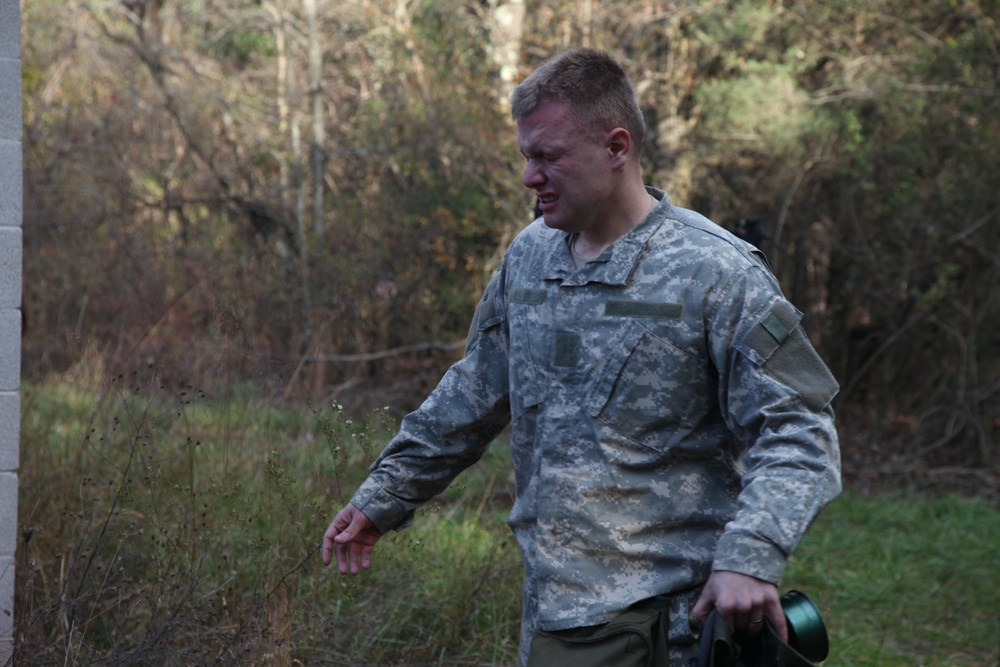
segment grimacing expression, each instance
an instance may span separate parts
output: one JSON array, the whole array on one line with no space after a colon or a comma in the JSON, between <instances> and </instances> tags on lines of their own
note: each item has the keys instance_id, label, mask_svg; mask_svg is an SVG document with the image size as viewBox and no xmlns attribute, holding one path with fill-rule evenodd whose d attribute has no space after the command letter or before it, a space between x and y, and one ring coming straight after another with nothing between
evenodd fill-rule
<instances>
[{"instance_id":1,"label":"grimacing expression","mask_svg":"<svg viewBox=\"0 0 1000 667\"><path fill-rule=\"evenodd\" d=\"M605 133L581 126L569 106L560 102L545 102L532 113L518 121L518 139L520 150L526 161L522 181L525 186L535 191L546 226L568 232L580 232L597 228L612 213L614 186L612 159L614 154L605 141Z\"/></svg>"}]
</instances>

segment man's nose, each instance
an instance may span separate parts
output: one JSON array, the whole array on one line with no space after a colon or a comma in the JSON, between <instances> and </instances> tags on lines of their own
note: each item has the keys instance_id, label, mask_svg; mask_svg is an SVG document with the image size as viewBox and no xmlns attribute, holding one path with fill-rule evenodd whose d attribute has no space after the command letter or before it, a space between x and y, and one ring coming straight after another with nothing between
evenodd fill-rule
<instances>
[{"instance_id":1,"label":"man's nose","mask_svg":"<svg viewBox=\"0 0 1000 667\"><path fill-rule=\"evenodd\" d=\"M535 160L528 160L525 164L522 178L522 182L525 187L534 189L545 182L545 177L539 166Z\"/></svg>"}]
</instances>

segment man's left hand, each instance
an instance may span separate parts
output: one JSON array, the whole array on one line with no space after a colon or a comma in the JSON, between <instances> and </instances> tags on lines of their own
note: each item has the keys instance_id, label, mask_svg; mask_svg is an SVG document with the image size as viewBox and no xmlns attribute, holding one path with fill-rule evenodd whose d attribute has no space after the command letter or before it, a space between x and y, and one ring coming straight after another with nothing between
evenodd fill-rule
<instances>
[{"instance_id":1,"label":"man's left hand","mask_svg":"<svg viewBox=\"0 0 1000 667\"><path fill-rule=\"evenodd\" d=\"M777 587L772 583L746 575L730 571L719 570L713 572L705 586L698 601L691 612L704 621L714 606L724 619L731 631L757 635L763 628L763 622L765 618L769 619L782 641L787 642L787 626Z\"/></svg>"}]
</instances>

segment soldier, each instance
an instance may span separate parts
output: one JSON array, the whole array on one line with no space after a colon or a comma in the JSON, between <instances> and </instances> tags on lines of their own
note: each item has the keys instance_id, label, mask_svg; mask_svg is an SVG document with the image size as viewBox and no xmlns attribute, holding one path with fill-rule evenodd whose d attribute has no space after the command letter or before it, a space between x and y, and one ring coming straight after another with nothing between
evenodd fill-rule
<instances>
[{"instance_id":1,"label":"soldier","mask_svg":"<svg viewBox=\"0 0 1000 667\"><path fill-rule=\"evenodd\" d=\"M650 659L680 667L696 655L699 623L714 607L734 632L759 633L766 617L783 639L787 632L777 590L787 560L813 518L840 491L839 452L831 404L838 386L800 327L801 314L784 297L761 252L700 215L672 205L665 192L643 185L639 156L645 126L629 79L612 56L592 49L572 49L544 63L512 93L512 111L525 164L522 182L536 194L541 215L512 242L475 313L464 358L454 365L419 409L407 416L349 504L334 519L323 537L323 563L335 559L342 574L368 568L374 546L384 532L407 526L417 508L447 487L508 424L517 493L507 521L521 547L524 565L521 666L647 665Z\"/></svg>"}]
</instances>

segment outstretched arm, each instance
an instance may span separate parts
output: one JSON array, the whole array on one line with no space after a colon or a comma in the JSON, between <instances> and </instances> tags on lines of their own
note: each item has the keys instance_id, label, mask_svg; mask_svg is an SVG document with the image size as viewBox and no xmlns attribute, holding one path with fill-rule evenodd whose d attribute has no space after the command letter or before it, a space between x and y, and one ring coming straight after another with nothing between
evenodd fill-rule
<instances>
[{"instance_id":1,"label":"outstretched arm","mask_svg":"<svg viewBox=\"0 0 1000 667\"><path fill-rule=\"evenodd\" d=\"M353 504L349 504L334 517L323 538L322 559L324 564L329 566L335 553L338 568L341 574L357 574L363 569L369 568L374 547L382 535L371 520Z\"/></svg>"}]
</instances>

